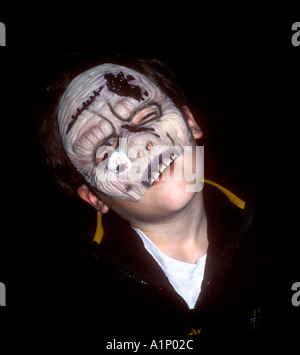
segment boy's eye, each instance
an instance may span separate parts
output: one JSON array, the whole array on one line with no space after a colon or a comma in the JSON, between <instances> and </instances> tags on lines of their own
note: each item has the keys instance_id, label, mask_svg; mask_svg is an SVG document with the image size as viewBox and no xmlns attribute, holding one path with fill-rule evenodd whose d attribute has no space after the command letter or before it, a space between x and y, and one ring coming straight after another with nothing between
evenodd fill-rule
<instances>
[{"instance_id":1,"label":"boy's eye","mask_svg":"<svg viewBox=\"0 0 300 355\"><path fill-rule=\"evenodd\" d=\"M140 125L148 122L155 119L159 118L161 114L160 113L159 107L155 105L151 105L142 109L142 110L136 113L131 123L136 125Z\"/></svg>"}]
</instances>

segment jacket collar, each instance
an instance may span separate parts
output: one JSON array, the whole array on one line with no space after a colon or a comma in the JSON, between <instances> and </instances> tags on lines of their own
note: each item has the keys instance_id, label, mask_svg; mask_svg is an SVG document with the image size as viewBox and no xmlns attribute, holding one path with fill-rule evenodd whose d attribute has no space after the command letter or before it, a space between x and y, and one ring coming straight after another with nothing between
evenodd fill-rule
<instances>
[{"instance_id":1,"label":"jacket collar","mask_svg":"<svg viewBox=\"0 0 300 355\"><path fill-rule=\"evenodd\" d=\"M131 227L128 222L115 215L113 212L109 212L103 219L103 225L104 233L100 244L93 241L91 245L91 251L94 256L122 273L143 283L147 283L157 287L164 287L169 284L164 274L159 266L145 248L140 238L137 234Z\"/></svg>"},{"instance_id":2,"label":"jacket collar","mask_svg":"<svg viewBox=\"0 0 300 355\"><path fill-rule=\"evenodd\" d=\"M204 282L208 283L216 272L225 265L229 263L240 243L252 219L253 209L242 200L220 185L207 179L203 190L205 207L207 215L208 225L208 238L209 242L208 253L205 271ZM97 226L95 236L91 246L91 251L96 258L101 260L124 274L136 279L143 283L147 283L160 288L169 288L170 285L165 275L159 266L145 248L141 240L136 233L127 222L114 214L109 212L103 219L103 224L99 213L97 219Z\"/></svg>"}]
</instances>

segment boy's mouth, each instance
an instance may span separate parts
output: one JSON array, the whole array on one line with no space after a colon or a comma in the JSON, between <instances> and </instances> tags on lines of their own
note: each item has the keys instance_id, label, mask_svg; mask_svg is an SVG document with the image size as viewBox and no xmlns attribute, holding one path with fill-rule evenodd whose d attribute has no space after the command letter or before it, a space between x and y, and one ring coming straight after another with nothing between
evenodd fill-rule
<instances>
[{"instance_id":1,"label":"boy's mouth","mask_svg":"<svg viewBox=\"0 0 300 355\"><path fill-rule=\"evenodd\" d=\"M169 164L171 165L167 166L162 172L161 171L158 177L152 184L152 186L156 184L161 182L168 181L170 180L170 176L171 176L174 170L174 163L175 159ZM166 176L165 174L163 177L163 173L169 169L169 171Z\"/></svg>"},{"instance_id":2,"label":"boy's mouth","mask_svg":"<svg viewBox=\"0 0 300 355\"><path fill-rule=\"evenodd\" d=\"M170 173L174 170L174 162L182 153L177 150L172 149L166 153L160 154L149 163L148 167L143 177L143 184L149 187L153 186L156 182L167 181L171 178L169 173L167 176L164 180L163 175L164 171L168 168Z\"/></svg>"}]
</instances>

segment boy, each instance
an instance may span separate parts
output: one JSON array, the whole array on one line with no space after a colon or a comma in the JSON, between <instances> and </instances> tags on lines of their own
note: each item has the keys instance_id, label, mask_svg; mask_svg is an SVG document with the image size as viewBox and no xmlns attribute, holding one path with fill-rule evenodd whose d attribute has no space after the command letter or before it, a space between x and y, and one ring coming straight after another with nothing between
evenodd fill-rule
<instances>
[{"instance_id":1,"label":"boy","mask_svg":"<svg viewBox=\"0 0 300 355\"><path fill-rule=\"evenodd\" d=\"M156 60L130 60L100 63L80 72L65 83L52 118L44 117L40 125L41 140L60 187L67 193L78 196L98 211L97 229L91 248L93 256L86 257L84 270L78 276L82 283L81 303L94 304L93 313L101 319L101 333L140 335L245 334L267 329L272 320L272 279L268 273L272 266L273 252L264 253L269 242L270 228L257 225L250 205L217 183L203 178L202 155L196 143L202 136L202 131L189 108L185 105L184 98L168 66Z\"/></svg>"}]
</instances>

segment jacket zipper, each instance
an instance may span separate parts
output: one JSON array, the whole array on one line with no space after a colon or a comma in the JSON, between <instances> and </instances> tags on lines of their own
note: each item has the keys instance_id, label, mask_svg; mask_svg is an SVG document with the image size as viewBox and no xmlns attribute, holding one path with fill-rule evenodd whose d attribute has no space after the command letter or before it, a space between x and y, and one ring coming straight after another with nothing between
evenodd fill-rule
<instances>
[{"instance_id":1,"label":"jacket zipper","mask_svg":"<svg viewBox=\"0 0 300 355\"><path fill-rule=\"evenodd\" d=\"M143 285L152 287L157 289L161 291L162 289L162 287L160 287L151 283L147 281L137 277L121 269L118 269L119 272L128 277L138 282Z\"/></svg>"},{"instance_id":2,"label":"jacket zipper","mask_svg":"<svg viewBox=\"0 0 300 355\"><path fill-rule=\"evenodd\" d=\"M205 292L207 288L211 283L211 282L214 278L215 275L217 271L216 269L211 276L205 283L201 288L199 296L195 304L195 305L194 309L191 309L191 314L198 305L203 297L203 295ZM239 238L238 242L235 245L233 249L233 251L225 260L222 264L223 267L229 264L232 258L239 246L242 238ZM244 236L245 234L249 228L253 220L253 211L252 209L251 214L245 226L243 233Z\"/></svg>"}]
</instances>

